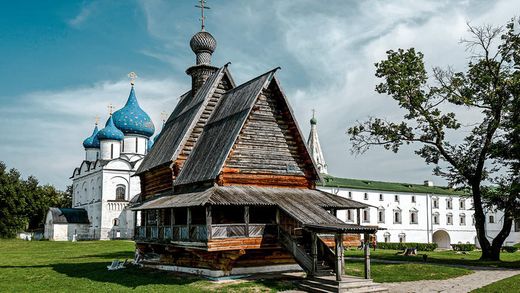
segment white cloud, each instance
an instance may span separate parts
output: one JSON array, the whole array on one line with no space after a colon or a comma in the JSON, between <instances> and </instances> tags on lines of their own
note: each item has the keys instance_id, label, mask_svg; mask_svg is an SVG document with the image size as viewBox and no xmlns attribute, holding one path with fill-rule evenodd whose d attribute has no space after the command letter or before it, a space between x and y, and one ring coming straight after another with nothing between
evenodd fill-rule
<instances>
[{"instance_id":1,"label":"white cloud","mask_svg":"<svg viewBox=\"0 0 520 293\"><path fill-rule=\"evenodd\" d=\"M67 22L70 26L74 27L78 27L82 25L87 20L88 20L91 15L95 10L97 6L96 2L93 1L88 3L83 4L79 13L73 18L68 20Z\"/></svg>"},{"instance_id":2,"label":"white cloud","mask_svg":"<svg viewBox=\"0 0 520 293\"><path fill-rule=\"evenodd\" d=\"M25 174L32 174L45 183L50 182L63 188L70 183L68 179L76 166L80 164L84 156L82 141L91 134L94 124L95 115L100 115L100 127L102 128L108 116L107 106L111 102L117 110L124 105L129 94L130 86L126 79L115 81L107 81L99 82L94 85L56 91L47 91L33 92L17 98L17 102L11 106L0 108L0 131L3 137L10 137L0 145L0 153L9 155L1 158L10 166L15 166ZM136 85L136 95L141 106L151 117L158 131L161 127L161 111L171 111L177 102L177 97L173 94L186 87L168 78L159 80L139 79Z\"/></svg>"}]
</instances>

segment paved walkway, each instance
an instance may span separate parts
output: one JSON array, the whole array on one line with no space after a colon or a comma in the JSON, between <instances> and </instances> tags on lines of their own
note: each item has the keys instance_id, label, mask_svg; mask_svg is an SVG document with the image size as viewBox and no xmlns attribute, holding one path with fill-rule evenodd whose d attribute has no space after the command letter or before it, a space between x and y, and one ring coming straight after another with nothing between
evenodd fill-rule
<instances>
[{"instance_id":1,"label":"paved walkway","mask_svg":"<svg viewBox=\"0 0 520 293\"><path fill-rule=\"evenodd\" d=\"M474 271L474 273L454 278L443 280L426 280L405 282L387 283L382 283L382 286L388 288L390 292L406 293L411 292L425 293L436 292L462 293L469 292L500 280L520 274L520 269L495 268L485 267L441 264L435 263L429 263L433 265L438 265L458 267L470 269ZM405 261L397 261L372 259L371 262L392 263L410 263ZM515 288L519 291L520 291L520 288ZM513 292L515 292L512 287Z\"/></svg>"}]
</instances>

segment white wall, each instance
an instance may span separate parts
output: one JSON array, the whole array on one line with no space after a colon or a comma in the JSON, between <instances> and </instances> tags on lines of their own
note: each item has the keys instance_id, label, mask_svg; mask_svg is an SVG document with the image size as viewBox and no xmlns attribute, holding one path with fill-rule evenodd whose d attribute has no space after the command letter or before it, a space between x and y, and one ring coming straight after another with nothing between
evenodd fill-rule
<instances>
[{"instance_id":1,"label":"white wall","mask_svg":"<svg viewBox=\"0 0 520 293\"><path fill-rule=\"evenodd\" d=\"M112 140L102 140L100 143L100 158L103 160L109 160L117 158L120 156L121 147L121 143L120 141Z\"/></svg>"},{"instance_id":2,"label":"white wall","mask_svg":"<svg viewBox=\"0 0 520 293\"><path fill-rule=\"evenodd\" d=\"M123 142L122 147L121 145L122 151L120 152L127 154L140 154L145 155L147 150L147 146L148 138L143 136L133 135L126 135Z\"/></svg>"}]
</instances>

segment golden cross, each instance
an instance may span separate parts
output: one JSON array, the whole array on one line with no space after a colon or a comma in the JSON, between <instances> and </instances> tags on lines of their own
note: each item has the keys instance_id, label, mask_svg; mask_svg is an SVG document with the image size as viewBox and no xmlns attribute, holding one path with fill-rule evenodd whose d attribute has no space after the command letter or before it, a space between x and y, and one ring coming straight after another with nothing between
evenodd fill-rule
<instances>
[{"instance_id":1,"label":"golden cross","mask_svg":"<svg viewBox=\"0 0 520 293\"><path fill-rule=\"evenodd\" d=\"M130 72L128 75L128 76L130 79L130 84L133 86L135 84L135 80L136 80L138 76L137 75L135 72Z\"/></svg>"},{"instance_id":2,"label":"golden cross","mask_svg":"<svg viewBox=\"0 0 520 293\"><path fill-rule=\"evenodd\" d=\"M97 114L95 117L95 125L97 126L99 122L99 118L100 118Z\"/></svg>"},{"instance_id":3,"label":"golden cross","mask_svg":"<svg viewBox=\"0 0 520 293\"><path fill-rule=\"evenodd\" d=\"M163 111L162 113L161 111L161 119L163 123L165 123L168 116L167 116L168 114L167 113Z\"/></svg>"},{"instance_id":4,"label":"golden cross","mask_svg":"<svg viewBox=\"0 0 520 293\"><path fill-rule=\"evenodd\" d=\"M314 109L312 109L312 117L315 118L315 114L316 110Z\"/></svg>"},{"instance_id":5,"label":"golden cross","mask_svg":"<svg viewBox=\"0 0 520 293\"><path fill-rule=\"evenodd\" d=\"M112 115L113 107L112 103L110 103L107 107L109 111L109 115Z\"/></svg>"},{"instance_id":6,"label":"golden cross","mask_svg":"<svg viewBox=\"0 0 520 293\"><path fill-rule=\"evenodd\" d=\"M210 9L210 7L206 6L205 7L206 1L207 0L198 0L200 4L194 6L201 9L201 19L200 17L201 25L201 31L204 31L205 25L204 20L205 22L204 9Z\"/></svg>"}]
</instances>

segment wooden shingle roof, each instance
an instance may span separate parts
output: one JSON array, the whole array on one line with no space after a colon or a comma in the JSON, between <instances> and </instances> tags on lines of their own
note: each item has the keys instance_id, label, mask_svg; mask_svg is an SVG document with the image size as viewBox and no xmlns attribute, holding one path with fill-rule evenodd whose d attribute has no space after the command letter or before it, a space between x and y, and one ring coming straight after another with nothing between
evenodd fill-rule
<instances>
[{"instance_id":1,"label":"wooden shingle roof","mask_svg":"<svg viewBox=\"0 0 520 293\"><path fill-rule=\"evenodd\" d=\"M229 91L223 96L211 117L207 123L202 134L179 175L174 182L174 185L182 185L215 179L219 174L226 159L236 139L246 120L257 97L271 79L276 70L272 70Z\"/></svg>"},{"instance_id":2,"label":"wooden shingle roof","mask_svg":"<svg viewBox=\"0 0 520 293\"><path fill-rule=\"evenodd\" d=\"M207 78L207 80L195 95L190 91L182 95L179 102L165 124L161 133L150 152L144 159L142 163L137 170L136 175L152 169L170 162L175 159L182 147L183 143L189 135L191 130L197 122L205 107L205 105L213 94L214 91L225 74L229 74L225 65Z\"/></svg>"}]
</instances>

